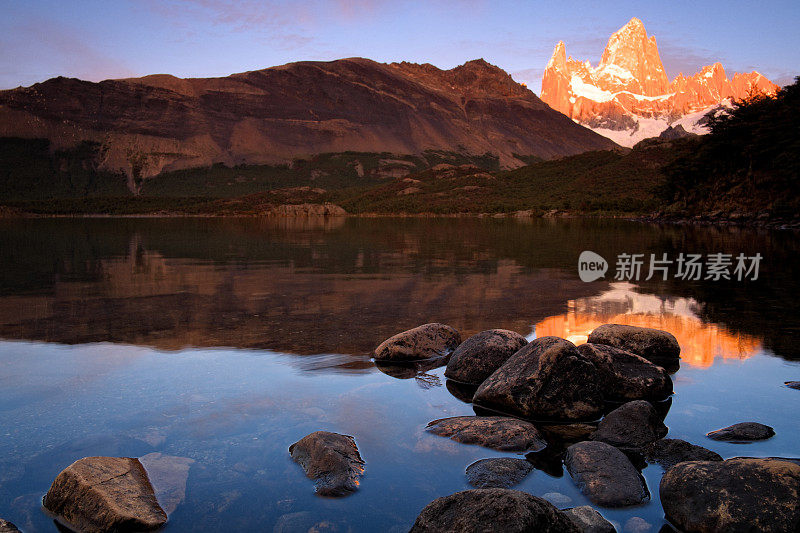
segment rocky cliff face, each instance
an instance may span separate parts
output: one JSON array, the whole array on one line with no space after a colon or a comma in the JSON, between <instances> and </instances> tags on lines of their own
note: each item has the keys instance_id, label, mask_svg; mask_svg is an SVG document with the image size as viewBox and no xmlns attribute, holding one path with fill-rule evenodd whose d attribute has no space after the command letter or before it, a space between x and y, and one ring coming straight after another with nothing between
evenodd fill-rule
<instances>
[{"instance_id":1,"label":"rocky cliff face","mask_svg":"<svg viewBox=\"0 0 800 533\"><path fill-rule=\"evenodd\" d=\"M59 77L28 87L0 92L0 136L49 138L55 149L69 147L86 140L102 143L100 169L125 171L131 179L143 179L167 170L222 163L229 165L289 162L316 153L349 151L415 154L430 148L476 154L495 153L506 168L523 164L514 154L548 158L615 146L611 141L580 126L551 109L502 70L479 59L446 71L427 64L382 64L359 58L325 62L301 62L221 78L181 79L166 74L95 83Z\"/></svg>"},{"instance_id":2,"label":"rocky cliff face","mask_svg":"<svg viewBox=\"0 0 800 533\"><path fill-rule=\"evenodd\" d=\"M660 58L655 37L648 36L643 24L639 19L634 18L610 37L599 64L593 68L588 61L582 62L567 57L564 42L558 43L544 72L541 99L558 111L625 146L631 146L643 138L657 136L670 125L679 125L692 133L705 133L701 119L706 113L732 99L743 99L755 94L774 94L779 87L757 72L737 73L729 80L720 62L705 67L689 78L680 73L671 83L668 79Z\"/></svg>"}]
</instances>

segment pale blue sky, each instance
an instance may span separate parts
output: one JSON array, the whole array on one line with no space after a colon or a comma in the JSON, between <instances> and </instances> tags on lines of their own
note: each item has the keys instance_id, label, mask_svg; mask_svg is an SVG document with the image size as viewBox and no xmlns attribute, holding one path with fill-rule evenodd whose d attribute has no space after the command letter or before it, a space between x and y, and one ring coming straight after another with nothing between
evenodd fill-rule
<instances>
[{"instance_id":1,"label":"pale blue sky","mask_svg":"<svg viewBox=\"0 0 800 533\"><path fill-rule=\"evenodd\" d=\"M619 2L439 0L417 1L387 0L324 0L310 1L260 0L0 0L0 89L28 85L60 74L92 80L167 72L183 77L221 76L301 60L327 60L358 55L383 62L399 61L428 62L445 69L482 56L527 83L538 93L542 71L558 39L566 42L568 55L597 62L610 34L634 16L642 19L649 34L656 35L668 75L693 72L703 65L720 60L728 72L758 70L778 83L787 83L800 72L800 1L761 2L732 0L702 1Z\"/></svg>"}]
</instances>

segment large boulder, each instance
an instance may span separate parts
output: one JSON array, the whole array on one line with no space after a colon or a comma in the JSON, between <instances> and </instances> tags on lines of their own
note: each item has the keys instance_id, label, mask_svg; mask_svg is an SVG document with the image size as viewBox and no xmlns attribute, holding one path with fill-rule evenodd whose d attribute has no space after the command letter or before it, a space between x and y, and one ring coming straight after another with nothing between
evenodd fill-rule
<instances>
[{"instance_id":1,"label":"large boulder","mask_svg":"<svg viewBox=\"0 0 800 533\"><path fill-rule=\"evenodd\" d=\"M450 438L455 441L466 444L474 444L498 450L520 452L543 450L547 444L538 430L532 423L514 418L497 416L460 416L435 420L429 423L426 429L436 435Z\"/></svg>"},{"instance_id":2,"label":"large boulder","mask_svg":"<svg viewBox=\"0 0 800 533\"><path fill-rule=\"evenodd\" d=\"M775 435L774 429L769 426L755 422L742 422L720 429L709 432L705 435L712 440L734 442L747 442L768 439Z\"/></svg>"},{"instance_id":3,"label":"large boulder","mask_svg":"<svg viewBox=\"0 0 800 533\"><path fill-rule=\"evenodd\" d=\"M776 459L735 458L724 461L690 461L677 464L665 473L660 484L660 497L665 514L670 521L688 533L737 532L800 532L800 465Z\"/></svg>"},{"instance_id":4,"label":"large boulder","mask_svg":"<svg viewBox=\"0 0 800 533\"><path fill-rule=\"evenodd\" d=\"M596 510L589 506L582 506L563 510L564 514L575 524L582 533L616 533L616 528Z\"/></svg>"},{"instance_id":5,"label":"large boulder","mask_svg":"<svg viewBox=\"0 0 800 533\"><path fill-rule=\"evenodd\" d=\"M12 523L2 519L0 519L0 533L19 533L19 529Z\"/></svg>"},{"instance_id":6,"label":"large boulder","mask_svg":"<svg viewBox=\"0 0 800 533\"><path fill-rule=\"evenodd\" d=\"M377 361L416 361L449 355L461 342L461 336L457 330L449 326L438 323L429 323L397 334L384 341L375 349L374 356Z\"/></svg>"},{"instance_id":7,"label":"large boulder","mask_svg":"<svg viewBox=\"0 0 800 533\"><path fill-rule=\"evenodd\" d=\"M649 499L649 493L640 474L625 454L614 446L599 441L585 441L570 446L567 450L564 461L569 474L584 494L593 502L599 505L610 507L637 505Z\"/></svg>"},{"instance_id":8,"label":"large boulder","mask_svg":"<svg viewBox=\"0 0 800 533\"><path fill-rule=\"evenodd\" d=\"M466 469L466 475L468 483L477 488L509 488L518 484L533 470L534 466L528 461L521 459L503 457L505 458L492 458L479 460L469 465Z\"/></svg>"},{"instance_id":9,"label":"large boulder","mask_svg":"<svg viewBox=\"0 0 800 533\"><path fill-rule=\"evenodd\" d=\"M325 431L317 431L306 436L289 447L290 457L303 468L307 476L315 481L315 489L318 494L329 496L341 496L356 491L359 485L359 479L364 471L364 462L360 455L353 437Z\"/></svg>"},{"instance_id":10,"label":"large boulder","mask_svg":"<svg viewBox=\"0 0 800 533\"><path fill-rule=\"evenodd\" d=\"M603 399L598 385L596 368L584 358L572 342L556 337L541 337L529 343L511 357L496 371L484 381L475 393L474 402L489 408L532 419L567 420L596 419L602 411Z\"/></svg>"},{"instance_id":11,"label":"large boulder","mask_svg":"<svg viewBox=\"0 0 800 533\"><path fill-rule=\"evenodd\" d=\"M591 440L604 442L623 449L638 449L644 446L662 438L667 434L668 430L652 405L643 399L625 403L612 411L603 418L598 425L598 429L591 436Z\"/></svg>"},{"instance_id":12,"label":"large boulder","mask_svg":"<svg viewBox=\"0 0 800 533\"><path fill-rule=\"evenodd\" d=\"M44 498L44 507L66 522L73 528L85 533L114 531L119 532L150 531L157 529L166 523L167 515L158 502L144 467L137 459L125 457L87 457L74 462L57 476Z\"/></svg>"},{"instance_id":13,"label":"large boulder","mask_svg":"<svg viewBox=\"0 0 800 533\"><path fill-rule=\"evenodd\" d=\"M643 447L642 452L647 461L651 463L657 463L666 470L681 462L690 461L722 461L722 457L717 453L700 446L692 444L680 439L661 439Z\"/></svg>"},{"instance_id":14,"label":"large boulder","mask_svg":"<svg viewBox=\"0 0 800 533\"><path fill-rule=\"evenodd\" d=\"M434 500L422 510L411 529L411 533L461 533L465 532L498 533L521 533L534 531L538 533L581 533L566 516L549 502L526 493L509 489L491 488L489 489L474 489L460 492Z\"/></svg>"},{"instance_id":15,"label":"large boulder","mask_svg":"<svg viewBox=\"0 0 800 533\"><path fill-rule=\"evenodd\" d=\"M633 353L607 345L586 343L577 347L581 354L596 366L598 373L600 386L605 398L612 400L661 400L672 394L673 383L667 371L644 358Z\"/></svg>"},{"instance_id":16,"label":"large boulder","mask_svg":"<svg viewBox=\"0 0 800 533\"><path fill-rule=\"evenodd\" d=\"M522 336L512 331L500 329L494 329L481 332L469 338L456 348L451 355L444 375L448 378L463 383L479 385L502 365L510 357L520 349L527 344L527 340Z\"/></svg>"},{"instance_id":17,"label":"large boulder","mask_svg":"<svg viewBox=\"0 0 800 533\"><path fill-rule=\"evenodd\" d=\"M607 345L631 352L659 365L664 366L663 362L673 361L679 359L680 353L680 347L675 337L666 331L649 328L616 324L604 324L593 330L588 337L587 343Z\"/></svg>"}]
</instances>

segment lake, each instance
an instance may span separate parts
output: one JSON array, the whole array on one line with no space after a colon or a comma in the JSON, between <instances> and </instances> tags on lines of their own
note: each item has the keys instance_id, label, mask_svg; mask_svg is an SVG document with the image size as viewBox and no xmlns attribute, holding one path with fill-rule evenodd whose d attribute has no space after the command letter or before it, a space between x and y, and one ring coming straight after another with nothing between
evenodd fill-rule
<instances>
[{"instance_id":1,"label":"lake","mask_svg":"<svg viewBox=\"0 0 800 533\"><path fill-rule=\"evenodd\" d=\"M387 337L426 322L442 322L457 328L464 338L486 329L505 327L529 338L556 334L579 344L600 323L624 323L658 328L673 332L682 347L681 367L673 376L675 391L665 421L671 438L682 438L724 456L800 456L800 392L783 386L784 381L800 379L800 275L800 238L793 232L686 226L658 226L618 220L576 219L425 219L421 218L227 219L92 218L0 220L0 515L27 532L56 531L53 520L41 510L41 499L58 472L84 455L140 456L155 453L192 459L185 486L176 486L167 531L304 531L321 522L327 531L407 531L421 509L433 499L469 488L463 470L477 459L515 455L457 443L423 431L429 420L474 413L472 406L453 395L441 368L418 372L401 368L376 368L371 350ZM288 454L289 445L316 429L353 435L367 466L359 490L346 498L322 498ZM613 279L620 253L675 258L681 254L761 254L758 279L684 280L658 274L647 280L646 263L640 279ZM516 488L552 500L560 508L589 504L559 463L536 469ZM657 532L665 522L657 493L662 467L648 464L642 471L652 497L647 505L617 509L597 508L622 531L632 529L641 517ZM776 436L747 445L710 441L705 432L751 419L774 427ZM610 263L605 279L585 283L578 277L578 255L593 250Z\"/></svg>"}]
</instances>

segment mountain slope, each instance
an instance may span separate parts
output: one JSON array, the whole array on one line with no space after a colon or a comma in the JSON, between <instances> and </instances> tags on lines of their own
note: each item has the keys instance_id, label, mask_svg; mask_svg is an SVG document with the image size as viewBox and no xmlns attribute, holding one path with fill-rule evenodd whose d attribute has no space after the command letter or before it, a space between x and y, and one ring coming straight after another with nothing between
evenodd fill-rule
<instances>
[{"instance_id":1,"label":"mountain slope","mask_svg":"<svg viewBox=\"0 0 800 533\"><path fill-rule=\"evenodd\" d=\"M100 144L98 170L126 173L133 189L137 182L165 171L222 163L227 165L290 163L293 159L320 153L349 151L417 154L427 150L445 150L476 155L492 152L499 157L501 166L514 167L523 164L514 154L547 158L615 147L612 142L578 125L552 109L500 69L478 59L446 72L430 65L383 64L358 58L326 62L301 62L218 78L179 79L165 74L96 83L59 77L25 88L0 91L0 137L46 138L55 150L73 147L86 140Z\"/></svg>"},{"instance_id":2,"label":"mountain slope","mask_svg":"<svg viewBox=\"0 0 800 533\"><path fill-rule=\"evenodd\" d=\"M581 124L585 125L625 146L630 146L647 137L657 136L670 125L680 126L693 133L705 133L704 116L715 107L758 94L774 94L779 87L757 72L736 74L729 80L720 62L704 67L697 73L689 77L679 74L673 81L669 81L660 58L655 37L648 35L640 19L634 18L611 36L597 67L592 67L590 63L567 58L563 41L558 43L544 73L542 85L542 100Z\"/></svg>"}]
</instances>

